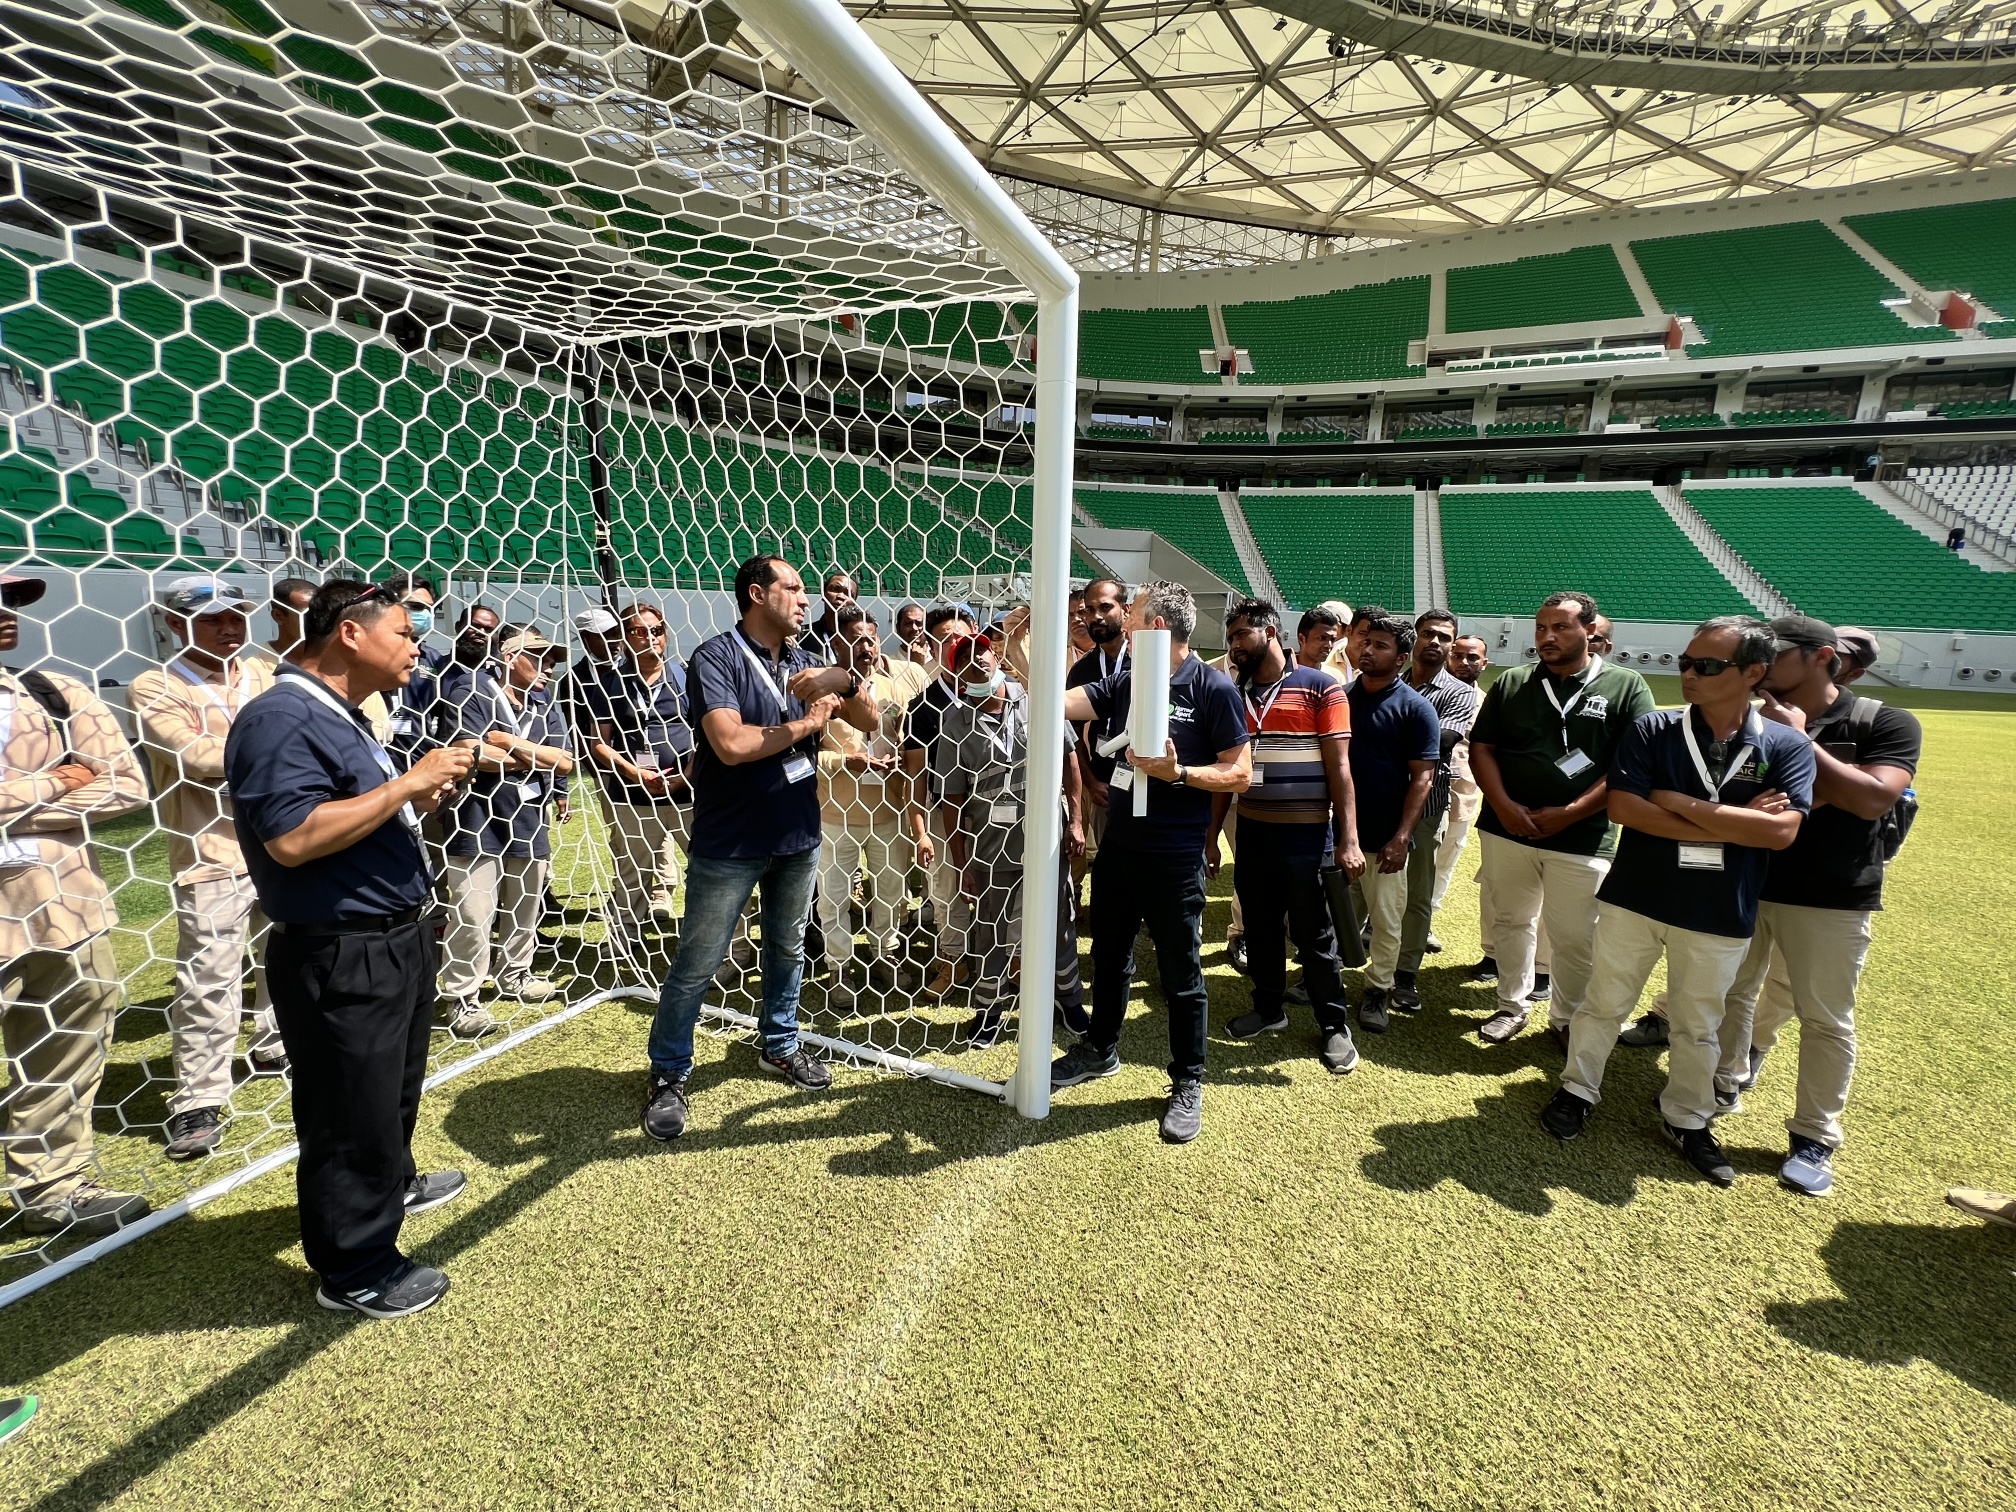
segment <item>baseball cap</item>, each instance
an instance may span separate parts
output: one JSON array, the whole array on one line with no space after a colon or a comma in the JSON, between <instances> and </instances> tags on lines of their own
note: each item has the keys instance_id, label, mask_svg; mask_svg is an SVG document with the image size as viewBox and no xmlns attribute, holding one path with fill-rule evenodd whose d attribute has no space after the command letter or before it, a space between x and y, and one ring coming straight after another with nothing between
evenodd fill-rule
<instances>
[{"instance_id":1,"label":"baseball cap","mask_svg":"<svg viewBox=\"0 0 2016 1512\"><path fill-rule=\"evenodd\" d=\"M0 607L13 608L25 607L38 601L46 591L46 580L22 574L0 573Z\"/></svg>"},{"instance_id":2,"label":"baseball cap","mask_svg":"<svg viewBox=\"0 0 2016 1512\"><path fill-rule=\"evenodd\" d=\"M1861 668L1866 669L1872 666L1880 659L1881 651L1879 640L1874 633L1864 628L1852 626L1842 626L1836 630L1834 643L1837 649Z\"/></svg>"},{"instance_id":3,"label":"baseball cap","mask_svg":"<svg viewBox=\"0 0 2016 1512\"><path fill-rule=\"evenodd\" d=\"M602 607L591 607L577 613L573 622L577 631L590 634L607 634L619 629L619 622L611 611Z\"/></svg>"},{"instance_id":4,"label":"baseball cap","mask_svg":"<svg viewBox=\"0 0 2016 1512\"><path fill-rule=\"evenodd\" d=\"M201 616L225 612L250 613L254 607L237 585L209 575L193 575L176 579L167 586L162 599L164 607L176 614L186 616Z\"/></svg>"},{"instance_id":5,"label":"baseball cap","mask_svg":"<svg viewBox=\"0 0 2016 1512\"><path fill-rule=\"evenodd\" d=\"M1831 624L1810 616L1794 615L1775 618L1769 623L1780 649L1795 648L1807 650L1838 646L1838 632Z\"/></svg>"},{"instance_id":6,"label":"baseball cap","mask_svg":"<svg viewBox=\"0 0 2016 1512\"><path fill-rule=\"evenodd\" d=\"M501 643L498 654L506 660L522 654L539 654L555 649L553 642L535 629L526 629L512 635Z\"/></svg>"},{"instance_id":7,"label":"baseball cap","mask_svg":"<svg viewBox=\"0 0 2016 1512\"><path fill-rule=\"evenodd\" d=\"M955 671L959 670L981 651L993 649L994 641L987 635L983 633L969 637L965 636L954 637L946 643L944 650L944 661L946 666Z\"/></svg>"}]
</instances>

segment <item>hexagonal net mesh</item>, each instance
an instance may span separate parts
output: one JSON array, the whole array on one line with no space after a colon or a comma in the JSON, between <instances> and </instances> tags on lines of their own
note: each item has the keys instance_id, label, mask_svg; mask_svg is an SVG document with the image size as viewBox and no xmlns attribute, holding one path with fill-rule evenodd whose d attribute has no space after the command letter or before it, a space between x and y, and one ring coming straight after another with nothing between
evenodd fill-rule
<instances>
[{"instance_id":1,"label":"hexagonal net mesh","mask_svg":"<svg viewBox=\"0 0 2016 1512\"><path fill-rule=\"evenodd\" d=\"M1025 744L1014 686L981 709L961 697L921 608L967 598L983 625L1022 595L1030 548L1030 307L1017 283L850 127L761 87L775 61L731 54L732 19L714 7L668 6L642 34L629 13L588 5L262 4L255 0L3 3L5 183L0 185L0 562L47 588L17 608L19 641L0 680L0 985L8 1067L2 1287L140 1213L97 1189L162 1204L283 1149L290 1137L284 1056L255 967L263 939L222 777L221 745L239 705L271 684L307 590L338 577L391 582L435 619L412 685L367 709L396 761L447 741L482 745L491 760L428 827L446 930L436 1071L613 988L655 984L677 945L691 812L686 657L730 622L737 564L768 551L802 570L818 617L803 643L870 673L881 699L876 729L830 725L820 748L821 864L801 1005L804 1024L911 1070L924 1061L999 1081L1014 1056L990 1031L1013 1011ZM714 1027L747 1032L770 944L752 908L709 1000Z\"/></svg>"}]
</instances>

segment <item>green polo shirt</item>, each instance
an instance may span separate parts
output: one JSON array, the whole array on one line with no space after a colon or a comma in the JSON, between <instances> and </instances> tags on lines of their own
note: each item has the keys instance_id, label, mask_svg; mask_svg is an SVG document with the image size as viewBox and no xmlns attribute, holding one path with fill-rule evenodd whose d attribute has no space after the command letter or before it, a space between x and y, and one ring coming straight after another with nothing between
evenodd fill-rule
<instances>
[{"instance_id":1,"label":"green polo shirt","mask_svg":"<svg viewBox=\"0 0 2016 1512\"><path fill-rule=\"evenodd\" d=\"M1469 735L1474 744L1492 746L1508 796L1529 808L1565 806L1607 776L1615 750L1639 717L1654 710L1654 698L1638 672L1604 663L1573 678L1558 678L1534 662L1508 668L1489 689ZM1573 854L1609 856L1615 851L1615 830L1601 811L1553 836L1539 840L1510 836L1487 800L1477 820L1478 830L1539 848ZM1589 759L1589 766L1571 777L1559 765L1572 745ZM1565 717L1546 694L1549 686Z\"/></svg>"}]
</instances>

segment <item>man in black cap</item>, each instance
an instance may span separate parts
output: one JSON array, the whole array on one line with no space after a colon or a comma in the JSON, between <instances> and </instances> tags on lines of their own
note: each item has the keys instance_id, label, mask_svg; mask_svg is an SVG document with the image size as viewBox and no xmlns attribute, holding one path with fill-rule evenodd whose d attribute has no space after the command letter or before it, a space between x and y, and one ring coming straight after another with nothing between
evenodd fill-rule
<instances>
[{"instance_id":1,"label":"man in black cap","mask_svg":"<svg viewBox=\"0 0 2016 1512\"><path fill-rule=\"evenodd\" d=\"M1763 717L1809 737L1815 766L1813 809L1789 848L1771 854L1751 946L1727 999L1716 1091L1724 1111L1735 1111L1786 1020L1783 1007L1768 1016L1757 1011L1774 950L1782 956L1791 991L1789 1008L1800 1024L1795 1112L1788 1122L1791 1150L1779 1173L1786 1186L1805 1195L1824 1196L1833 1187L1832 1157L1843 1139L1842 1120L1855 1062L1854 999L1870 941L1872 913L1881 908L1886 823L1915 774L1922 746L1921 723L1907 710L1856 695L1834 681L1840 658L1835 627L1811 617L1791 616L1771 621L1778 653L1761 688Z\"/></svg>"}]
</instances>

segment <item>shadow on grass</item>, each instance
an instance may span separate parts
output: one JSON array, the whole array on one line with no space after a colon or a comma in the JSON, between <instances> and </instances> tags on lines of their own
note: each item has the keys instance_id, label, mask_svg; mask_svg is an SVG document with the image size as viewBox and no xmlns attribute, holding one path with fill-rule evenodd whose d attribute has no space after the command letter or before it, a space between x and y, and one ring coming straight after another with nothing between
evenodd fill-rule
<instances>
[{"instance_id":1,"label":"shadow on grass","mask_svg":"<svg viewBox=\"0 0 2016 1512\"><path fill-rule=\"evenodd\" d=\"M2008 1232L1981 1225L1914 1225L1856 1222L1839 1224L1820 1252L1842 1297L1772 1304L1765 1309L1766 1320L1787 1338L1810 1349L1870 1364L1902 1366L1920 1359L2007 1403L2016 1400L2016 1244Z\"/></svg>"}]
</instances>

